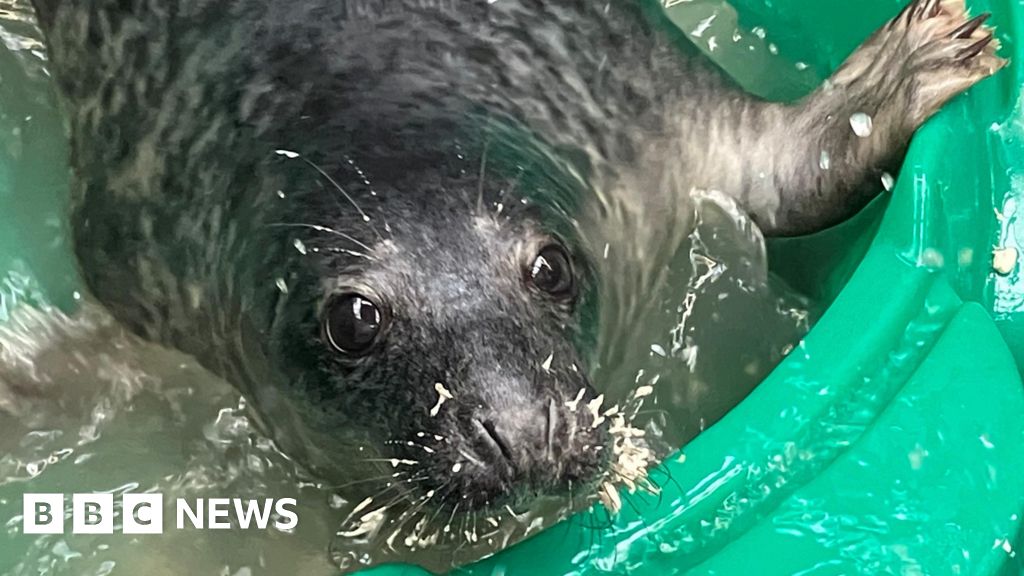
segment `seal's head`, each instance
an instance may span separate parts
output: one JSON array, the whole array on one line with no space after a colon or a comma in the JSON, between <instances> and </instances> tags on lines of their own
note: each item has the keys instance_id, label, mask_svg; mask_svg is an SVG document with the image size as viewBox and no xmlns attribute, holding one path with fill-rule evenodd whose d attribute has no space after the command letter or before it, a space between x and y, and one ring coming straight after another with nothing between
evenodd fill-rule
<instances>
[{"instance_id":1,"label":"seal's head","mask_svg":"<svg viewBox=\"0 0 1024 576\"><path fill-rule=\"evenodd\" d=\"M541 495L565 495L598 479L608 462L607 430L586 405L598 395L590 388L585 363L578 350L582 303L594 289L590 266L578 244L564 230L556 233L537 207L506 197L507 206L478 200L477 180L467 178L436 184L404 181L398 188L376 183L371 197L346 184L343 206L296 200L306 210L302 226L287 226L279 244L301 239L301 250L290 250L288 289L278 304L271 347L275 365L287 367L288 384L284 396L298 416L312 459L342 481L351 480L370 493L387 483L411 496L430 494L432 506L458 503L464 512L527 502ZM368 477L384 478L379 482L357 483Z\"/></svg>"}]
</instances>

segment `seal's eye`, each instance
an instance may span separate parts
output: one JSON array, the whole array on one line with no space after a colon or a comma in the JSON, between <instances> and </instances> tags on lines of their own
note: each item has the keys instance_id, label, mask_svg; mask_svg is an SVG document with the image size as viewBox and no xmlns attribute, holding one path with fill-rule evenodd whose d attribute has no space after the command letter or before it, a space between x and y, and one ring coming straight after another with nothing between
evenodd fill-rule
<instances>
[{"instance_id":1,"label":"seal's eye","mask_svg":"<svg viewBox=\"0 0 1024 576\"><path fill-rule=\"evenodd\" d=\"M351 354L359 354L368 351L376 341L380 333L384 319L380 307L365 296L355 293L348 293L335 298L328 304L324 318L324 330L329 343L338 351Z\"/></svg>"},{"instance_id":2,"label":"seal's eye","mask_svg":"<svg viewBox=\"0 0 1024 576\"><path fill-rule=\"evenodd\" d=\"M574 277L570 258L565 248L557 244L549 244L540 250L527 270L528 281L541 290L551 295L559 297L567 297L572 295L575 285Z\"/></svg>"}]
</instances>

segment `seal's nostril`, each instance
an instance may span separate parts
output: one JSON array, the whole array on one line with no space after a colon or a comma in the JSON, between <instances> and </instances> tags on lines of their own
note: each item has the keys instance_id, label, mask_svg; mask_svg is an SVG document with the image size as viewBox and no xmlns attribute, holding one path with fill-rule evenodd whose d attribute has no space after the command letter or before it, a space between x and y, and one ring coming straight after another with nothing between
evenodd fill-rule
<instances>
[{"instance_id":1,"label":"seal's nostril","mask_svg":"<svg viewBox=\"0 0 1024 576\"><path fill-rule=\"evenodd\" d=\"M480 421L480 424L490 439L497 447L505 459L510 463L514 463L513 455L511 448L503 436L499 434L492 420Z\"/></svg>"},{"instance_id":2,"label":"seal's nostril","mask_svg":"<svg viewBox=\"0 0 1024 576\"><path fill-rule=\"evenodd\" d=\"M548 411L546 425L546 446L545 448L548 458L552 460L554 459L553 451L555 430L557 425L558 419L557 407L554 399L550 399L548 407Z\"/></svg>"}]
</instances>

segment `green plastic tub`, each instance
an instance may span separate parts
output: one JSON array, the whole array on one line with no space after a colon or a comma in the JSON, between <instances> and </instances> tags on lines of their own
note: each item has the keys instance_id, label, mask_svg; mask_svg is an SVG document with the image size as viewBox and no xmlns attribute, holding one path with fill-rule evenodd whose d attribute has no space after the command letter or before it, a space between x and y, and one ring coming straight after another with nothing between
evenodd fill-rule
<instances>
[{"instance_id":1,"label":"green plastic tub","mask_svg":"<svg viewBox=\"0 0 1024 576\"><path fill-rule=\"evenodd\" d=\"M1015 0L970 1L973 12L990 11L1012 66L953 102L917 134L895 187L851 222L812 237L778 241L769 246L774 270L794 286L831 306L801 345L737 408L666 462L655 474L670 477L659 496L632 495L635 509L628 506L602 530L592 529L592 516L571 519L486 560L457 572L476 575L665 574L749 575L796 574L1019 574L1022 566L1016 555L1024 509L1024 394L1018 364L1024 357L1024 286L1019 265L1004 275L993 271L992 249L1021 248L1024 210L1024 118L1019 101L1024 55L1013 39L1024 33L1024 6ZM748 49L750 56L722 64L755 90L777 98L796 98L833 70L862 39L900 9L905 0L735 0L730 7L720 0L674 0L664 13L685 32L714 15L698 43L705 48L709 35L729 40L737 21L744 39L714 55L729 61L729 50ZM0 315L22 302L73 306L77 285L63 227L66 170L54 167L66 152L49 104L17 99L17 69L0 68L0 108L5 122L32 115L21 127L16 151L0 145ZM413 567L387 566L370 571L376 576L421 573ZM776 52L792 64L781 70L760 63Z\"/></svg>"}]
</instances>

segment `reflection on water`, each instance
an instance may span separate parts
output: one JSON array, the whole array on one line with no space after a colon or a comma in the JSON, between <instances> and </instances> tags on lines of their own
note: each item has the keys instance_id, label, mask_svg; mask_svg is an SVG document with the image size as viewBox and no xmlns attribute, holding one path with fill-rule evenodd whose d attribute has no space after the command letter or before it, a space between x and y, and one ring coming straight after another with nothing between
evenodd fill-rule
<instances>
[{"instance_id":1,"label":"reflection on water","mask_svg":"<svg viewBox=\"0 0 1024 576\"><path fill-rule=\"evenodd\" d=\"M330 507L337 502L252 428L236 391L185 357L142 342L124 333L96 304L87 303L73 318L21 308L3 328L0 387L4 400L0 417L0 509L6 529L0 544L0 574L101 574L114 573L184 574L217 573L236 574L329 573L325 548L338 516ZM223 497L257 498L297 497L300 524L289 533L273 530L168 530L160 536L88 535L21 536L21 493L26 492L159 492L165 496L165 526L174 526L174 498Z\"/></svg>"},{"instance_id":2,"label":"reflection on water","mask_svg":"<svg viewBox=\"0 0 1024 576\"><path fill-rule=\"evenodd\" d=\"M333 568L409 559L436 567L471 559L548 525L555 518L501 513L489 519L451 517L452 537L437 545L431 557L409 556L408 549L433 545L396 530L379 530L379 525L401 525L404 518L368 518L369 525L342 522L360 511L361 502L349 501L292 462L255 428L237 391L186 357L130 337L85 295L74 294L82 306L73 316L18 305L33 300L31 276L14 262L0 292L0 451L0 514L7 531L0 539L0 572L11 574L143 574L213 573L229 575L330 573ZM640 198L625 196L608 213L604 229L622 231L622 237L590 238L603 276L631 278L604 303L602 345L594 381L611 405L623 401L641 387L652 387L637 418L661 453L684 444L735 405L791 350L813 321L812 305L768 274L761 235L727 198L703 192L692 205L679 208L679 225L670 230L638 230L625 224L644 216ZM21 493L26 492L162 492L167 502L179 497L292 497L298 499L299 526L294 530L167 531L162 536L25 536L20 533ZM32 26L26 2L0 3L1 71L17 71L29 79L0 101L0 129L6 136L1 165L26 166L26 149L19 138L30 115L12 117L18 101L27 100L54 116L38 33ZM32 247L62 234L63 223L50 211L35 237L12 239L0 232L0 242ZM24 208L33 191L25 187L0 191ZM643 245L657 249L637 254L634 233L649 234ZM683 539L659 546L686 546ZM550 508L564 514L564 502Z\"/></svg>"}]
</instances>

